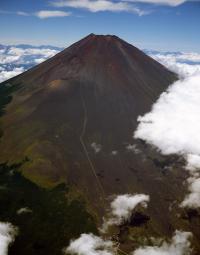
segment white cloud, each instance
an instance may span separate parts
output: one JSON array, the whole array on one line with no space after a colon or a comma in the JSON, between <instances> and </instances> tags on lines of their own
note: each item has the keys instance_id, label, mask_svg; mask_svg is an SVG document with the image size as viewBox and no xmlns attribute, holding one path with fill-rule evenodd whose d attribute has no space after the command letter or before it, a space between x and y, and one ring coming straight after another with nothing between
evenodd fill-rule
<instances>
[{"instance_id":1,"label":"white cloud","mask_svg":"<svg viewBox=\"0 0 200 255\"><path fill-rule=\"evenodd\" d=\"M127 150L135 153L136 154L140 153L140 150L138 149L136 144L128 144L126 147Z\"/></svg>"},{"instance_id":2,"label":"white cloud","mask_svg":"<svg viewBox=\"0 0 200 255\"><path fill-rule=\"evenodd\" d=\"M3 64L7 64L11 63L16 62L19 60L20 56L7 55L6 53L5 55L3 54L1 55L0 56L0 63Z\"/></svg>"},{"instance_id":3,"label":"white cloud","mask_svg":"<svg viewBox=\"0 0 200 255\"><path fill-rule=\"evenodd\" d=\"M139 124L134 134L134 138L140 138L157 147L163 155L180 154L185 158L187 162L186 168L190 173L192 177L188 181L190 194L186 198L182 204L182 206L200 207L200 189L199 185L200 171L200 135L199 137L200 124L200 73L198 73L181 80L177 81L169 87L167 91L162 94L158 100L153 106L151 111L143 116L138 118Z\"/></svg>"},{"instance_id":4,"label":"white cloud","mask_svg":"<svg viewBox=\"0 0 200 255\"><path fill-rule=\"evenodd\" d=\"M17 209L17 214L19 215L28 213L32 213L32 210L30 208L26 207L22 208L21 207L18 211Z\"/></svg>"},{"instance_id":5,"label":"white cloud","mask_svg":"<svg viewBox=\"0 0 200 255\"><path fill-rule=\"evenodd\" d=\"M142 194L137 194L133 195L127 194L123 194L125 195L121 195L117 196L111 204L112 215L115 217L116 217L117 221L121 223L124 220L128 220L136 206L140 205L139 204L144 207L146 207L149 200L149 196Z\"/></svg>"},{"instance_id":6,"label":"white cloud","mask_svg":"<svg viewBox=\"0 0 200 255\"><path fill-rule=\"evenodd\" d=\"M5 10L0 10L0 14L6 14L13 15L11 14L22 16L30 16L30 14L25 12L21 11L14 12Z\"/></svg>"},{"instance_id":7,"label":"white cloud","mask_svg":"<svg viewBox=\"0 0 200 255\"><path fill-rule=\"evenodd\" d=\"M34 62L37 64L39 64L45 61L47 59L43 58L37 58L39 59L35 59Z\"/></svg>"},{"instance_id":8,"label":"white cloud","mask_svg":"<svg viewBox=\"0 0 200 255\"><path fill-rule=\"evenodd\" d=\"M8 55L20 57L25 56L40 55L46 57L44 58L48 58L53 56L59 51L52 49L46 48L40 49L42 48L24 48L26 49L15 47L11 47L8 51L7 53Z\"/></svg>"},{"instance_id":9,"label":"white cloud","mask_svg":"<svg viewBox=\"0 0 200 255\"><path fill-rule=\"evenodd\" d=\"M130 218L132 214L134 209L139 205L145 208L147 207L147 203L150 199L148 195L142 194L137 194L133 195L127 194L123 194L125 195L120 195L115 198L111 203L110 214L108 218L104 218L103 227L99 230L104 233L105 233L110 225L119 225L123 223L124 221L128 221Z\"/></svg>"},{"instance_id":10,"label":"white cloud","mask_svg":"<svg viewBox=\"0 0 200 255\"><path fill-rule=\"evenodd\" d=\"M69 16L72 14L69 12L55 10L51 11L47 10L42 10L37 12L36 11L35 16L36 16L40 18L41 19L43 19L55 17L64 17Z\"/></svg>"},{"instance_id":11,"label":"white cloud","mask_svg":"<svg viewBox=\"0 0 200 255\"><path fill-rule=\"evenodd\" d=\"M200 178L196 177L192 177L188 179L189 189L190 193L186 196L184 200L181 204L182 207L197 208L200 206Z\"/></svg>"},{"instance_id":12,"label":"white cloud","mask_svg":"<svg viewBox=\"0 0 200 255\"><path fill-rule=\"evenodd\" d=\"M110 153L114 156L116 156L118 153L118 151L114 150Z\"/></svg>"},{"instance_id":13,"label":"white cloud","mask_svg":"<svg viewBox=\"0 0 200 255\"><path fill-rule=\"evenodd\" d=\"M200 156L198 155L192 154L188 154L186 157L187 162L186 169L192 172L192 175L196 175L197 171L200 169Z\"/></svg>"},{"instance_id":14,"label":"white cloud","mask_svg":"<svg viewBox=\"0 0 200 255\"><path fill-rule=\"evenodd\" d=\"M199 129L200 131L200 54L191 52L189 53L181 52L167 53L149 52L149 55L171 70L179 74L180 80L171 85L167 91L161 95L158 101L152 106L152 111L139 118L139 124L134 136L136 138L140 138L155 146L164 154L171 154L176 153L182 155L185 159L187 163L185 167L189 172L191 176L188 180L189 189L189 193L181 204L184 207L191 207L195 208L200 206L200 142Z\"/></svg>"},{"instance_id":15,"label":"white cloud","mask_svg":"<svg viewBox=\"0 0 200 255\"><path fill-rule=\"evenodd\" d=\"M168 90L162 94L158 100L153 106L151 112L146 114L142 117L138 117L139 125L135 133L134 137L143 139L159 148L164 155L176 153L184 155L187 154L200 154L200 138L199 134L200 126L200 85L200 74L175 82Z\"/></svg>"},{"instance_id":16,"label":"white cloud","mask_svg":"<svg viewBox=\"0 0 200 255\"><path fill-rule=\"evenodd\" d=\"M92 234L82 234L78 239L74 240L71 241L69 246L63 250L65 254L69 254L88 255L113 255L115 250L114 246L112 241L104 240L101 238Z\"/></svg>"},{"instance_id":17,"label":"white cloud","mask_svg":"<svg viewBox=\"0 0 200 255\"><path fill-rule=\"evenodd\" d=\"M143 194L129 195L131 194L118 195L111 203L111 209L110 217L106 221L104 218L103 227L99 230L103 233L105 233L110 225L119 225L125 220L129 220L132 214L134 209L139 205L146 208L149 201L149 196ZM118 248L116 244L110 240L106 240L93 234L83 234L77 239L71 241L68 247L63 250L65 254L91 255L112 255L117 254L117 250Z\"/></svg>"},{"instance_id":18,"label":"white cloud","mask_svg":"<svg viewBox=\"0 0 200 255\"><path fill-rule=\"evenodd\" d=\"M39 18L42 19L50 18L55 17L63 17L70 16L71 14L70 12L55 10L41 10L34 13L29 13L22 11L11 12L11 11L0 10L0 14L6 14L22 16L34 16Z\"/></svg>"},{"instance_id":19,"label":"white cloud","mask_svg":"<svg viewBox=\"0 0 200 255\"><path fill-rule=\"evenodd\" d=\"M7 49L9 50L5 50L0 53L0 63L1 65L6 64L13 64L17 65L22 64L28 64L32 62L34 63L35 59L40 59L42 58L44 60L53 56L57 53L58 53L58 50L51 49L47 48L30 48L21 48L12 46Z\"/></svg>"},{"instance_id":20,"label":"white cloud","mask_svg":"<svg viewBox=\"0 0 200 255\"><path fill-rule=\"evenodd\" d=\"M200 62L200 53L190 52L186 53L188 52L184 53L186 52L183 52L176 55L176 60L181 61L189 61L196 62Z\"/></svg>"},{"instance_id":21,"label":"white cloud","mask_svg":"<svg viewBox=\"0 0 200 255\"><path fill-rule=\"evenodd\" d=\"M132 253L132 255L187 255L191 254L191 250L190 246L191 246L189 239L193 235L189 232L175 231L175 233L170 243L165 241L159 246L147 246L140 248L139 248Z\"/></svg>"},{"instance_id":22,"label":"white cloud","mask_svg":"<svg viewBox=\"0 0 200 255\"><path fill-rule=\"evenodd\" d=\"M161 5L177 6L181 4L182 4L188 0L124 0L127 1L131 2L144 3L154 4Z\"/></svg>"},{"instance_id":23,"label":"white cloud","mask_svg":"<svg viewBox=\"0 0 200 255\"><path fill-rule=\"evenodd\" d=\"M118 244L110 240L106 240L93 234L83 234L78 238L71 241L68 247L63 250L64 254L90 255L112 255L117 254L118 250ZM159 240L160 246L145 246L137 249L130 254L133 255L190 255L192 250L191 247L190 239L193 235L189 232L185 232L176 230L170 242ZM156 241L156 239L153 240Z\"/></svg>"},{"instance_id":24,"label":"white cloud","mask_svg":"<svg viewBox=\"0 0 200 255\"><path fill-rule=\"evenodd\" d=\"M57 7L67 7L84 9L89 11L92 12L108 11L115 12L124 12L122 11L129 12L133 12L139 15L144 15L149 13L149 11L144 11L139 9L138 7L134 6L133 5L123 1L113 2L115 1L105 0L59 0L52 2L53 3L51 4Z\"/></svg>"},{"instance_id":25,"label":"white cloud","mask_svg":"<svg viewBox=\"0 0 200 255\"><path fill-rule=\"evenodd\" d=\"M2 72L0 69L0 82L2 82L11 78L15 76L20 74L25 71L23 67L19 67L21 68L15 68L11 71L2 70Z\"/></svg>"},{"instance_id":26,"label":"white cloud","mask_svg":"<svg viewBox=\"0 0 200 255\"><path fill-rule=\"evenodd\" d=\"M101 151L102 147L101 145L94 142L91 144L91 146L95 153L99 153Z\"/></svg>"},{"instance_id":27,"label":"white cloud","mask_svg":"<svg viewBox=\"0 0 200 255\"><path fill-rule=\"evenodd\" d=\"M180 78L184 78L190 75L192 75L200 72L200 54L198 53L172 53L151 53L150 51L149 55L157 61L166 66L167 68L176 73L179 74Z\"/></svg>"},{"instance_id":28,"label":"white cloud","mask_svg":"<svg viewBox=\"0 0 200 255\"><path fill-rule=\"evenodd\" d=\"M29 16L31 14L21 11L17 11L16 14L22 16Z\"/></svg>"},{"instance_id":29,"label":"white cloud","mask_svg":"<svg viewBox=\"0 0 200 255\"><path fill-rule=\"evenodd\" d=\"M0 52L0 82L2 82L19 74L25 71L29 68L44 61L49 58L54 56L54 55L60 51L56 48L48 47L39 47L37 48L32 46L28 47L18 46L5 46Z\"/></svg>"},{"instance_id":30,"label":"white cloud","mask_svg":"<svg viewBox=\"0 0 200 255\"><path fill-rule=\"evenodd\" d=\"M8 253L8 249L10 244L14 241L15 237L17 234L17 228L12 225L13 224L8 223L0 222L0 255L7 255Z\"/></svg>"}]
</instances>

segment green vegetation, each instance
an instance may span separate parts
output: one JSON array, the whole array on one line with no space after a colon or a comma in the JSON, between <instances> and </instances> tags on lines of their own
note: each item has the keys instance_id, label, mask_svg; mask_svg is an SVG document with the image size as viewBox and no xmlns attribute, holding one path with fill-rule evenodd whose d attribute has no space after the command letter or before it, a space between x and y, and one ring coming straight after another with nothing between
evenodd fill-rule
<instances>
[{"instance_id":1,"label":"green vegetation","mask_svg":"<svg viewBox=\"0 0 200 255\"><path fill-rule=\"evenodd\" d=\"M19 233L13 245L10 249L9 255L15 255L52 254L57 255L62 254L62 248L68 245L70 238L77 238L82 233L87 233L89 232L98 233L92 216L86 211L84 203L77 199L72 200L68 198L70 190L64 183L51 190L42 189L22 176L18 171L20 164L9 166L6 164L0 164L0 221L7 221L19 227ZM32 212L17 214L17 210L28 207Z\"/></svg>"},{"instance_id":2,"label":"green vegetation","mask_svg":"<svg viewBox=\"0 0 200 255\"><path fill-rule=\"evenodd\" d=\"M0 118L5 112L5 108L8 103L11 102L12 98L12 94L18 87L18 85L14 86L13 87L10 83L5 82L1 84L0 85ZM1 121L0 124L0 138L2 137L3 133L2 129L1 128Z\"/></svg>"},{"instance_id":3,"label":"green vegetation","mask_svg":"<svg viewBox=\"0 0 200 255\"><path fill-rule=\"evenodd\" d=\"M57 255L62 254L62 250L69 242L71 238L76 238L83 232L87 233L90 232L97 233L97 229L93 218L86 210L84 202L79 198L71 198L71 190L64 184L60 184L52 189L44 189L38 186L24 177L20 172L26 165L30 166L33 162L27 158L22 162L17 164L8 165L8 163L0 164L0 221L8 221L19 228L19 233L14 243L9 250L9 255L33 255L52 254ZM6 105L12 101L12 93L16 91L19 86L6 82L0 85L0 116L4 115ZM24 208L28 208L28 212L17 213L18 210ZM0 138L3 133L0 126ZM35 164L41 164L41 162L34 161Z\"/></svg>"},{"instance_id":4,"label":"green vegetation","mask_svg":"<svg viewBox=\"0 0 200 255\"><path fill-rule=\"evenodd\" d=\"M2 116L5 112L5 107L12 99L12 93L16 90L18 86L13 86L9 83L2 83L0 86L0 116Z\"/></svg>"}]
</instances>

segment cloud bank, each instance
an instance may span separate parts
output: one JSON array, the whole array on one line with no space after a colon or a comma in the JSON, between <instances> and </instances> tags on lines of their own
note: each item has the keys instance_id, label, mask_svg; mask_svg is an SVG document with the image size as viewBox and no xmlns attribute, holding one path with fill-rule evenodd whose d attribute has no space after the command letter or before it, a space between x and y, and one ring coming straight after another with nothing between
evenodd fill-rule
<instances>
[{"instance_id":1,"label":"cloud bank","mask_svg":"<svg viewBox=\"0 0 200 255\"><path fill-rule=\"evenodd\" d=\"M189 76L189 75L193 75L199 73L200 73L200 55L199 53L191 52L187 53L183 52L164 52L146 51L147 54L151 57L165 66L170 70L178 74L179 74L180 78L185 78Z\"/></svg>"},{"instance_id":2,"label":"cloud bank","mask_svg":"<svg viewBox=\"0 0 200 255\"><path fill-rule=\"evenodd\" d=\"M182 207L197 208L200 206L200 179L198 174L198 177L192 177L188 179L189 188L189 192L190 192L185 198L183 202L181 204Z\"/></svg>"},{"instance_id":3,"label":"cloud bank","mask_svg":"<svg viewBox=\"0 0 200 255\"><path fill-rule=\"evenodd\" d=\"M200 74L175 82L168 90L162 94L156 103L154 104L151 112L146 114L142 117L138 117L139 125L135 133L134 137L143 139L156 146L160 149L163 154L167 155L175 153L184 155L191 154L200 154L200 138L199 134L200 126L200 88L199 84L200 78Z\"/></svg>"},{"instance_id":4,"label":"cloud bank","mask_svg":"<svg viewBox=\"0 0 200 255\"><path fill-rule=\"evenodd\" d=\"M69 246L63 250L65 254L69 254L88 255L113 255L115 250L114 247L113 242L108 240L104 240L101 238L92 234L82 234L78 239L74 240L71 241Z\"/></svg>"},{"instance_id":5,"label":"cloud bank","mask_svg":"<svg viewBox=\"0 0 200 255\"><path fill-rule=\"evenodd\" d=\"M192 235L190 232L175 231L175 233L171 241L172 242L164 242L159 246L146 246L138 249L133 252L132 255L187 255L191 254L191 250L189 238L190 239Z\"/></svg>"},{"instance_id":6,"label":"cloud bank","mask_svg":"<svg viewBox=\"0 0 200 255\"><path fill-rule=\"evenodd\" d=\"M0 82L2 82L11 78L25 71L23 67L18 67L20 68L12 68L14 69L10 71L6 71L6 69L2 68L0 68Z\"/></svg>"},{"instance_id":7,"label":"cloud bank","mask_svg":"<svg viewBox=\"0 0 200 255\"><path fill-rule=\"evenodd\" d=\"M50 46L39 46L37 47L29 45L8 46L0 45L0 82L2 82L17 75L38 64L53 56L61 50L61 48L54 47Z\"/></svg>"},{"instance_id":8,"label":"cloud bank","mask_svg":"<svg viewBox=\"0 0 200 255\"><path fill-rule=\"evenodd\" d=\"M200 175L200 135L199 137L200 124L200 54L196 53L182 53L178 52L172 53L167 53L149 52L149 55L173 71L177 72L179 74L180 80L171 85L166 92L164 92L153 106L151 111L138 119L139 124L134 134L134 138L139 138L157 147L163 155L178 154L183 156L187 163L186 168L189 172L191 176L188 180L190 194L186 197L181 206L195 208L200 206L200 187L199 183Z\"/></svg>"},{"instance_id":9,"label":"cloud bank","mask_svg":"<svg viewBox=\"0 0 200 255\"><path fill-rule=\"evenodd\" d=\"M13 224L8 223L0 222L0 255L7 255L8 253L8 249L10 244L14 241L15 237L17 234L17 228L12 225Z\"/></svg>"}]
</instances>

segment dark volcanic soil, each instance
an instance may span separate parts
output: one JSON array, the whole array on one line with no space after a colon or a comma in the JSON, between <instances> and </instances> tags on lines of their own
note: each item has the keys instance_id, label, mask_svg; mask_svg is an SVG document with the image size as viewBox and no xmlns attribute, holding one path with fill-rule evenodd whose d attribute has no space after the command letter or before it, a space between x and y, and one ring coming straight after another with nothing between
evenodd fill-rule
<instances>
[{"instance_id":1,"label":"dark volcanic soil","mask_svg":"<svg viewBox=\"0 0 200 255\"><path fill-rule=\"evenodd\" d=\"M115 36L97 36L92 34L81 40L50 59L28 71L6 82L0 86L9 86L18 85L18 90L13 95L13 99L6 109L6 113L1 119L1 129L3 133L0 145L0 162L10 164L21 162L24 158L28 158L27 162L20 167L22 175L41 187L46 188L52 188L60 183L64 182L71 187L73 195L77 193L83 196L88 205L88 209L93 215L97 215L97 221L99 222L109 202L107 198L112 194L137 193L141 192L150 195L151 199L147 213L148 220L146 224L148 229L148 234L158 236L171 236L175 229L192 230L197 241L200 237L199 219L192 223L187 219L180 218L181 210L177 205L184 196L186 188L182 184L186 177L186 173L182 169L182 162L174 157L164 157L142 141L134 141L132 137L137 124L138 117L151 109L152 104L169 85L178 78L177 76L136 48ZM127 145L137 145L137 149L128 150ZM142 225L140 235L146 235L145 230ZM94 147L101 148L96 153ZM169 210L170 204L174 204L173 208Z\"/></svg>"}]
</instances>

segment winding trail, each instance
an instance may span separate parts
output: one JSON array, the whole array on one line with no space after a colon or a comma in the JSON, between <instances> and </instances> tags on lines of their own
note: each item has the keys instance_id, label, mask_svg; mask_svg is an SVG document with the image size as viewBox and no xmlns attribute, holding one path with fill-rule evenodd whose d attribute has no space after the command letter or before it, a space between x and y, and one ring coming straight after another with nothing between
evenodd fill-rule
<instances>
[{"instance_id":1,"label":"winding trail","mask_svg":"<svg viewBox=\"0 0 200 255\"><path fill-rule=\"evenodd\" d=\"M103 205L105 202L105 192L101 183L96 173L95 167L90 157L88 152L84 141L84 137L86 130L88 120L87 113L87 109L84 97L83 96L82 90L82 86L80 86L80 93L83 107L84 113L83 127L82 130L80 137L80 142L83 148L83 150L88 161L93 174L95 178L100 191L102 195L102 199Z\"/></svg>"}]
</instances>

